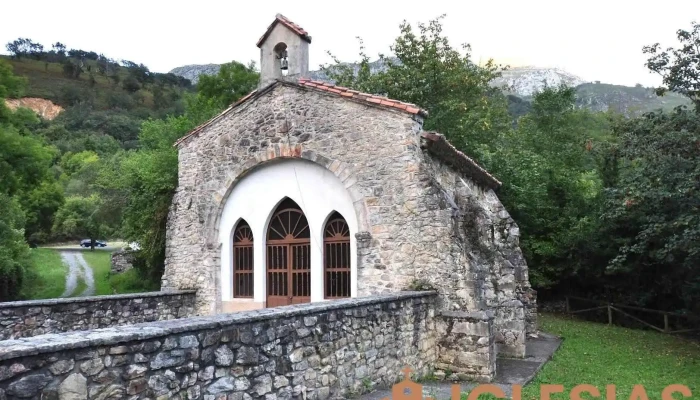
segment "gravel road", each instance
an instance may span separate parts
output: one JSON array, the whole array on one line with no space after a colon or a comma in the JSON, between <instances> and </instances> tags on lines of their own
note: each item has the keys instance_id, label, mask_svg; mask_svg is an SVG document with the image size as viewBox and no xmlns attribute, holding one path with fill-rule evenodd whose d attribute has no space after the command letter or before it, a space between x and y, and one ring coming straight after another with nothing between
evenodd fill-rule
<instances>
[{"instance_id":1,"label":"gravel road","mask_svg":"<svg viewBox=\"0 0 700 400\"><path fill-rule=\"evenodd\" d=\"M66 251L62 251L61 256L66 265L68 265L69 269L66 279L65 291L60 297L89 296L95 295L95 283L92 269L85 260L81 252ZM74 294L77 288L78 280L81 275L87 287L81 294Z\"/></svg>"}]
</instances>

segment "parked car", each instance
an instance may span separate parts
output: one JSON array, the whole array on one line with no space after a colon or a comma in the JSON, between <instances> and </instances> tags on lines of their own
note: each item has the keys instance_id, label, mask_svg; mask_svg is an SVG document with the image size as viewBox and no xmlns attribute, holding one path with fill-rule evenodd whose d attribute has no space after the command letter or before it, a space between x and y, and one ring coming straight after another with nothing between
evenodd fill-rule
<instances>
[{"instance_id":1,"label":"parked car","mask_svg":"<svg viewBox=\"0 0 700 400\"><path fill-rule=\"evenodd\" d=\"M91 247L91 239L85 239L80 241L80 246L84 248L88 248ZM95 240L95 247L106 247L107 243L104 241L99 240Z\"/></svg>"}]
</instances>

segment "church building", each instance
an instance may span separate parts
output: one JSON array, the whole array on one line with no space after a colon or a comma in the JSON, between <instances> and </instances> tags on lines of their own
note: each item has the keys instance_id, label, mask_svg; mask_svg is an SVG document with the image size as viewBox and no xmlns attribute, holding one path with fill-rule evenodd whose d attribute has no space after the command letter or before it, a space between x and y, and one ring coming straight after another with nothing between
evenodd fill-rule
<instances>
[{"instance_id":1,"label":"church building","mask_svg":"<svg viewBox=\"0 0 700 400\"><path fill-rule=\"evenodd\" d=\"M527 264L519 247L519 229L497 197L500 181L437 133L422 131L423 121L430 116L420 106L308 79L310 34L279 13L258 42L261 73L259 88L176 142L179 158L178 186L170 211L167 234L166 264L162 282L163 289L196 289L198 314L224 313L364 296L395 291L431 289L439 293L441 310L450 311L493 311L496 340L502 355L524 356L526 334L536 331L535 293L529 285Z\"/></svg>"}]
</instances>

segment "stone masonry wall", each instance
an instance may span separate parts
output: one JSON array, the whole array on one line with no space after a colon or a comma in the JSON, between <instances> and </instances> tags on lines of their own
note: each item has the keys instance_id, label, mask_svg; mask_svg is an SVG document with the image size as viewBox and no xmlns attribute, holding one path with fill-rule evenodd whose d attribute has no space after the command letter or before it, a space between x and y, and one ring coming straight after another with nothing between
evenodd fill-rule
<instances>
[{"instance_id":1,"label":"stone masonry wall","mask_svg":"<svg viewBox=\"0 0 700 400\"><path fill-rule=\"evenodd\" d=\"M111 267L110 272L113 274L117 274L125 272L133 268L133 264L135 257L135 250L120 250L112 253L111 258Z\"/></svg>"},{"instance_id":2,"label":"stone masonry wall","mask_svg":"<svg viewBox=\"0 0 700 400\"><path fill-rule=\"evenodd\" d=\"M179 145L179 183L170 212L166 254L166 267L162 283L164 288L198 290L197 314L211 314L219 311L220 242L217 221L218 215L235 183L253 168L264 168L266 163L287 158L307 159L332 171L344 184L354 202L358 224L357 242L358 296L398 291L424 284L438 290L441 309L447 311L494 310L494 330L501 354L523 357L526 332L536 331L536 297L529 284L527 266L519 246L519 230L493 190L484 188L421 149L420 135L422 120L400 112L377 108L308 89L278 83L219 119Z\"/></svg>"},{"instance_id":3,"label":"stone masonry wall","mask_svg":"<svg viewBox=\"0 0 700 400\"><path fill-rule=\"evenodd\" d=\"M444 302L444 310L474 311L494 310L494 330L500 353L508 356L523 357L525 353L526 322L533 333L536 329L536 300L534 291L530 288L527 265L519 245L519 229L502 204L493 190L484 188L468 178L457 173L451 168L429 154L424 153L421 168L421 177L426 183L423 202L415 211L422 216L423 232L429 235L428 240L410 251L415 257L416 274L424 277L429 287L437 288ZM525 317L524 301L533 312L528 313L529 321Z\"/></svg>"},{"instance_id":4,"label":"stone masonry wall","mask_svg":"<svg viewBox=\"0 0 700 400\"><path fill-rule=\"evenodd\" d=\"M0 342L0 399L101 399L284 399L345 399L369 390L374 386L388 386L400 380L401 369L409 365L419 378L426 375L437 360L436 296L434 292L404 292L367 298L340 300L221 315L164 321L90 331L48 335Z\"/></svg>"},{"instance_id":5,"label":"stone masonry wall","mask_svg":"<svg viewBox=\"0 0 700 400\"><path fill-rule=\"evenodd\" d=\"M0 303L0 340L19 338L70 331L79 331L145 322L190 317L194 311L195 291L183 291L181 292L159 292L104 296L39 300Z\"/></svg>"},{"instance_id":6,"label":"stone masonry wall","mask_svg":"<svg viewBox=\"0 0 700 400\"><path fill-rule=\"evenodd\" d=\"M439 357L436 368L442 372L449 371L456 376L445 376L449 379L472 380L480 382L491 382L496 372L496 351L493 321L494 316L492 311L478 311L476 312L443 312L438 320L438 349Z\"/></svg>"},{"instance_id":7,"label":"stone masonry wall","mask_svg":"<svg viewBox=\"0 0 700 400\"><path fill-rule=\"evenodd\" d=\"M417 202L421 192L414 177L418 160L414 157L419 145L417 138L423 121L408 114L360 104L331 95L279 83L256 99L246 102L180 145L178 186L170 212L167 235L166 266L161 287L176 289L196 289L198 293L197 312L203 315L217 312L220 260L217 219L228 194L237 180L252 168L264 166L265 162L287 158L302 158L321 165L335 173L355 200L359 231L371 234L370 251L378 257L376 265L366 268L358 263L358 296L403 290L416 277L410 267L411 255L401 251L405 241L419 239L419 226L407 231L407 221L413 218L413 212L403 204Z\"/></svg>"}]
</instances>

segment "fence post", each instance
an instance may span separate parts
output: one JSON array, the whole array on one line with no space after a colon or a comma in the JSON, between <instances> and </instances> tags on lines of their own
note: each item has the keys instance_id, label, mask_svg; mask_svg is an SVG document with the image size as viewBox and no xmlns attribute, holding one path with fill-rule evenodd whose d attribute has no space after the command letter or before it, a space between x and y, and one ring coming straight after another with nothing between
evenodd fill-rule
<instances>
[{"instance_id":1,"label":"fence post","mask_svg":"<svg viewBox=\"0 0 700 400\"><path fill-rule=\"evenodd\" d=\"M565 297L566 303L566 313L569 314L570 312L570 304L569 297L567 296Z\"/></svg>"},{"instance_id":2,"label":"fence post","mask_svg":"<svg viewBox=\"0 0 700 400\"><path fill-rule=\"evenodd\" d=\"M607 304L608 316L608 325L612 326L612 311L611 304L609 303Z\"/></svg>"},{"instance_id":3,"label":"fence post","mask_svg":"<svg viewBox=\"0 0 700 400\"><path fill-rule=\"evenodd\" d=\"M664 332L668 332L670 331L669 326L669 317L668 313L664 313Z\"/></svg>"}]
</instances>

